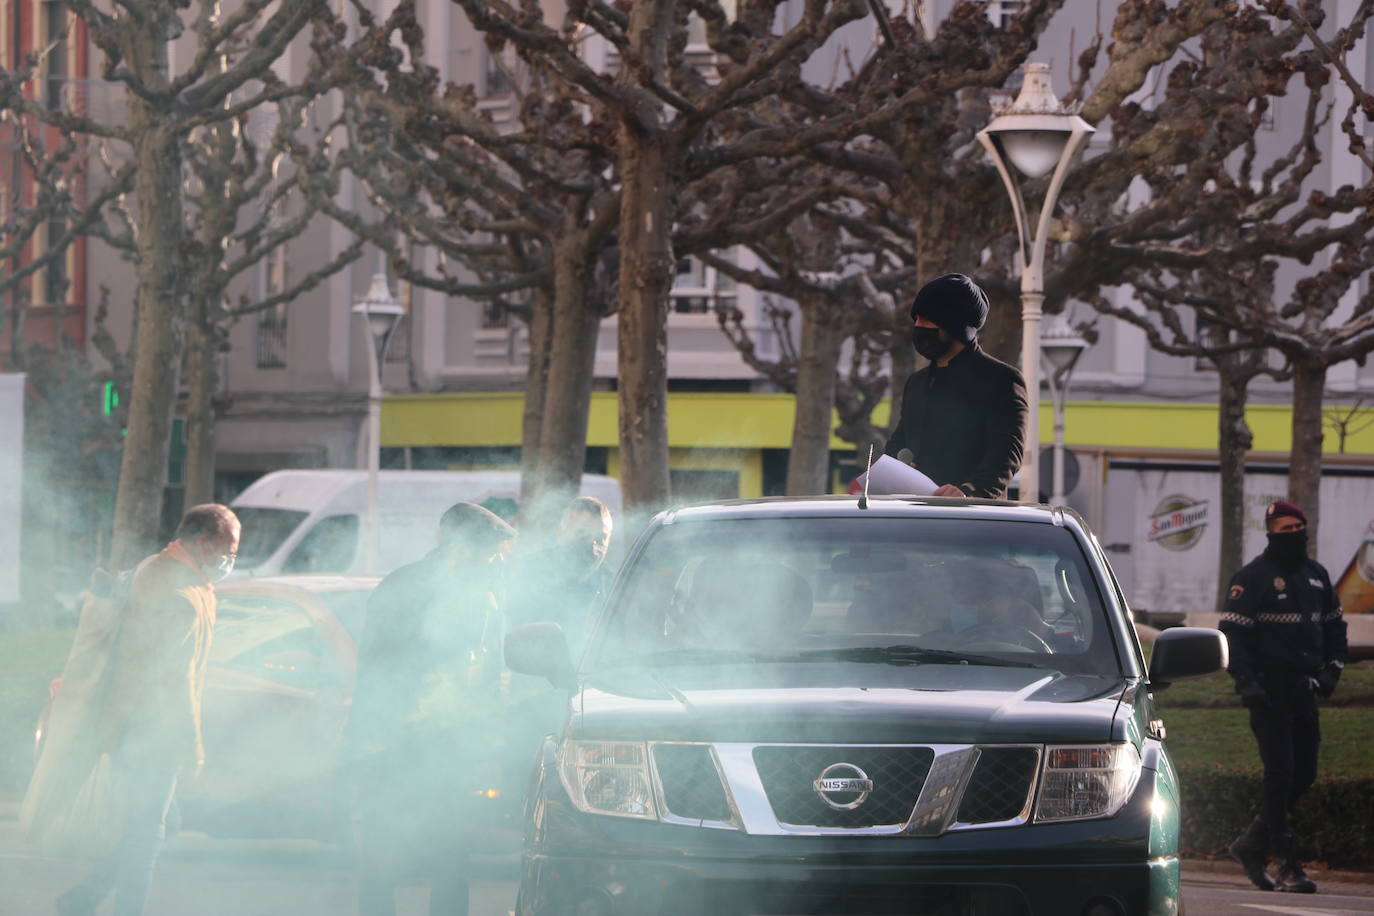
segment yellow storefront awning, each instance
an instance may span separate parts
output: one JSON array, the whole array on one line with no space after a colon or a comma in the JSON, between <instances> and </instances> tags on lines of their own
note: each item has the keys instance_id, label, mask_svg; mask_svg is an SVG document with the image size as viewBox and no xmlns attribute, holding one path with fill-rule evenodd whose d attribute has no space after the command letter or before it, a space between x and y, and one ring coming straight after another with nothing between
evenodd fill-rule
<instances>
[{"instance_id":1,"label":"yellow storefront awning","mask_svg":"<svg viewBox=\"0 0 1374 916\"><path fill-rule=\"evenodd\" d=\"M383 401L381 441L384 447L480 447L520 445L524 395L520 392L390 395ZM1099 401L1074 401L1066 406L1065 441L1069 447L1117 450L1170 450L1216 452L1218 440L1216 404L1196 403ZM671 392L668 397L669 447L676 449L789 449L795 408L793 395L738 392ZM1291 440L1291 408L1287 405L1250 405L1245 415L1254 435L1254 452L1287 453ZM614 448L618 445L616 393L598 391L592 395L587 445ZM1345 444L1345 454L1374 456L1374 423L1352 422ZM1052 405L1042 401L1040 435L1042 446L1053 442ZM1328 456L1337 450L1338 436L1329 428L1324 444ZM876 423L886 423L888 406L885 401L874 414ZM832 435L831 448L840 452L853 446ZM1327 412L1331 417L1350 409L1343 406Z\"/></svg>"}]
</instances>

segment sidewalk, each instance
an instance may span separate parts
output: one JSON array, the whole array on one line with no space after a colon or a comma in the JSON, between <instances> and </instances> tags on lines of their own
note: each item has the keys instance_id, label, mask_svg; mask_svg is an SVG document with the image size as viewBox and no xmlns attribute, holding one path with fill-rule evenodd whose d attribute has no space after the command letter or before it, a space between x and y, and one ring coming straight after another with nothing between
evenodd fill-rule
<instances>
[{"instance_id":1,"label":"sidewalk","mask_svg":"<svg viewBox=\"0 0 1374 916\"><path fill-rule=\"evenodd\" d=\"M1251 887L1239 864L1230 859L1212 859L1184 858L1181 869L1183 880L1201 883L1234 885L1240 887ZM1331 870L1317 864L1305 864L1304 868L1309 877L1321 888L1324 884L1339 885L1340 893L1374 898L1374 873Z\"/></svg>"}]
</instances>

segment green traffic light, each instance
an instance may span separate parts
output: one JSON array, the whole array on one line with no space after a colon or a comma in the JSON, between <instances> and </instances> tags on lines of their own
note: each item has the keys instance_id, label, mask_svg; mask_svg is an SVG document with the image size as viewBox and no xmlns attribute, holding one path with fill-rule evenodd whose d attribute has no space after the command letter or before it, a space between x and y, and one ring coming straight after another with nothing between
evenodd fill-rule
<instances>
[{"instance_id":1,"label":"green traffic light","mask_svg":"<svg viewBox=\"0 0 1374 916\"><path fill-rule=\"evenodd\" d=\"M111 416L119 404L119 397L117 389L113 381L105 381L103 388L103 414L106 416Z\"/></svg>"}]
</instances>

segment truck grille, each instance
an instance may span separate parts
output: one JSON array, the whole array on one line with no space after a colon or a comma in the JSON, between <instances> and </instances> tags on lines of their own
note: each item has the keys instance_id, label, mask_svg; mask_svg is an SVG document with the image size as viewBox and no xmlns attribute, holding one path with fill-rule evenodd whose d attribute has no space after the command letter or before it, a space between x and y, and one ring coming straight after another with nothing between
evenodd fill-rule
<instances>
[{"instance_id":1,"label":"truck grille","mask_svg":"<svg viewBox=\"0 0 1374 916\"><path fill-rule=\"evenodd\" d=\"M654 761L662 787L665 805L674 816L690 820L727 821L731 820L731 810L708 744L655 744L653 748Z\"/></svg>"},{"instance_id":2,"label":"truck grille","mask_svg":"<svg viewBox=\"0 0 1374 916\"><path fill-rule=\"evenodd\" d=\"M910 819L934 756L930 748L904 747L759 746L753 750L754 762L769 802L778 821L788 825L851 828L902 825ZM815 781L828 766L844 762L861 769L873 783L873 790L863 803L851 810L836 810L823 802L814 787ZM835 796L839 802L851 801L858 796Z\"/></svg>"},{"instance_id":3,"label":"truck grille","mask_svg":"<svg viewBox=\"0 0 1374 916\"><path fill-rule=\"evenodd\" d=\"M956 817L957 822L969 824L990 823L1015 819L1021 814L1034 781L1038 757L1037 749L1026 747L983 747L977 764L969 780Z\"/></svg>"}]
</instances>

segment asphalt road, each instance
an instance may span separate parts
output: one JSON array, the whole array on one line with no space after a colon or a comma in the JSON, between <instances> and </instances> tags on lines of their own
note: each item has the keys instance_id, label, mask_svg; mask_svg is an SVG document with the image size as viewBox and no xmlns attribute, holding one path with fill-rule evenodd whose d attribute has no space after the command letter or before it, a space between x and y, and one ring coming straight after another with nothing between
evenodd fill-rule
<instances>
[{"instance_id":1,"label":"asphalt road","mask_svg":"<svg viewBox=\"0 0 1374 916\"><path fill-rule=\"evenodd\" d=\"M330 848L312 842L219 840L188 832L170 841L157 872L146 916L351 916L356 912L356 884L345 860ZM1230 863L1186 863L1184 902L1192 916L1260 916L1285 913L1289 916L1348 916L1374 913L1374 880L1366 876L1332 876L1314 873L1321 886L1320 894L1302 897L1254 891ZM34 856L22 848L11 812L0 809L0 916L53 916L52 900L76 878L79 869L71 863ZM482 877L472 886L471 916L505 916L513 906L516 887L511 837L493 837L494 854L484 859ZM407 887L398 893L398 916L425 914L425 890Z\"/></svg>"}]
</instances>

